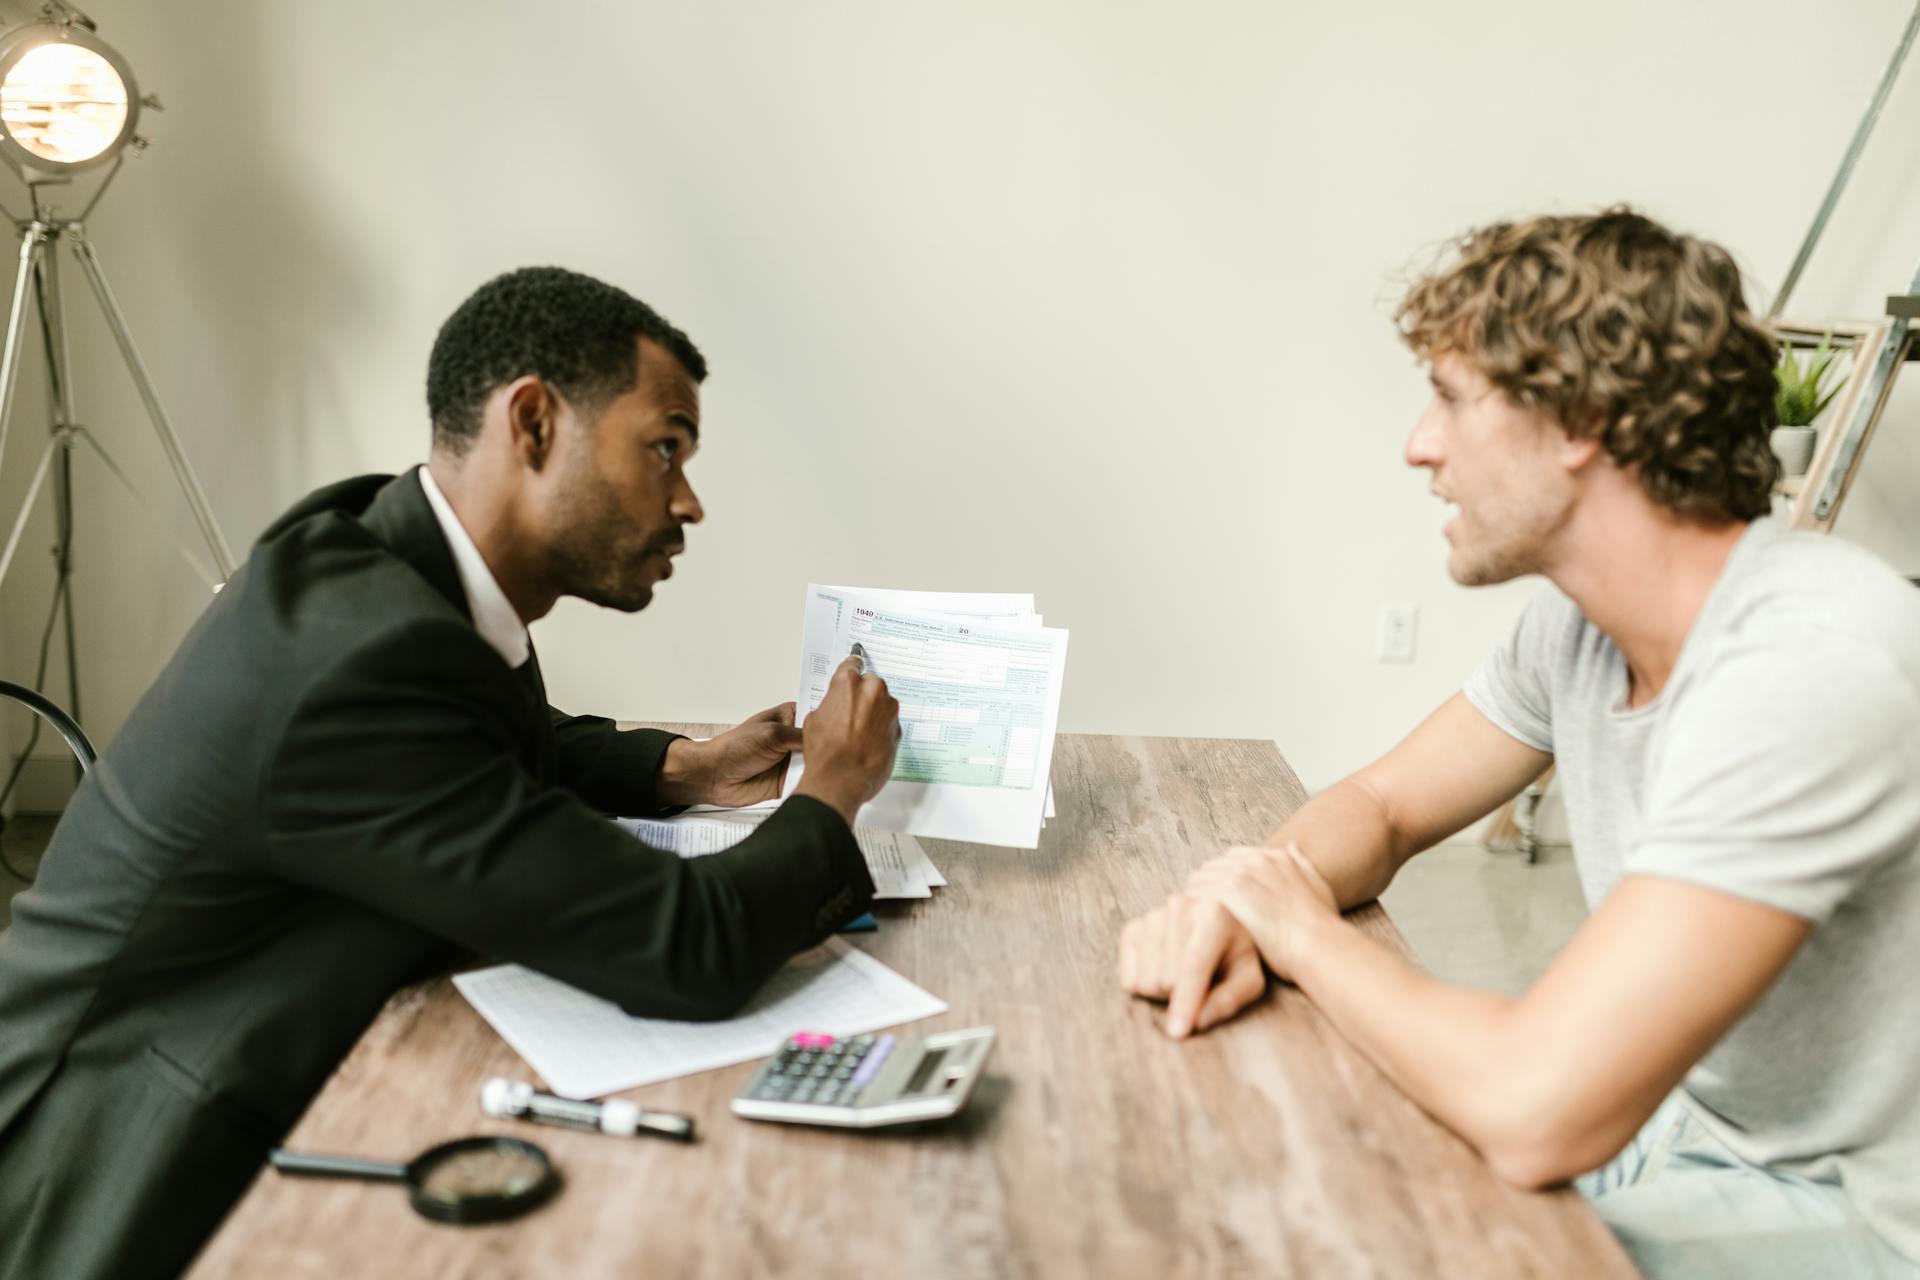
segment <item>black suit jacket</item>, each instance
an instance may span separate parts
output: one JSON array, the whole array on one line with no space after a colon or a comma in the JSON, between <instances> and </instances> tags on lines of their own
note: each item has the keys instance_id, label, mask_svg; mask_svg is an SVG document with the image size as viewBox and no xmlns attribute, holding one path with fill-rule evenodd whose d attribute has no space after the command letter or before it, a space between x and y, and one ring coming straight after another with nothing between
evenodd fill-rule
<instances>
[{"instance_id":1,"label":"black suit jacket","mask_svg":"<svg viewBox=\"0 0 1920 1280\"><path fill-rule=\"evenodd\" d=\"M795 796L734 851L690 862L643 846L601 815L659 811L653 787L672 736L549 711L534 667L513 673L473 627L452 557L415 474L351 480L314 493L267 531L80 786L0 944L0 1277L169 1276L182 1268L394 989L476 952L526 964L643 1014L696 1020L730 1014L793 952L818 941L869 904L872 885L846 822L828 806Z\"/></svg>"}]
</instances>

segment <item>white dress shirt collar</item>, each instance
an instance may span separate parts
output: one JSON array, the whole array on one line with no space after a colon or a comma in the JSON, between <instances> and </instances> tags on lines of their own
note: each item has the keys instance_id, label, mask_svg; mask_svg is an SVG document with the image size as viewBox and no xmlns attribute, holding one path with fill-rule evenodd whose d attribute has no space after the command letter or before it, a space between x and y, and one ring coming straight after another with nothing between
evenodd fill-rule
<instances>
[{"instance_id":1,"label":"white dress shirt collar","mask_svg":"<svg viewBox=\"0 0 1920 1280\"><path fill-rule=\"evenodd\" d=\"M473 622L481 637L500 654L510 668L518 668L529 659L531 648L528 630L499 585L474 542L424 465L417 472L420 483L449 546Z\"/></svg>"}]
</instances>

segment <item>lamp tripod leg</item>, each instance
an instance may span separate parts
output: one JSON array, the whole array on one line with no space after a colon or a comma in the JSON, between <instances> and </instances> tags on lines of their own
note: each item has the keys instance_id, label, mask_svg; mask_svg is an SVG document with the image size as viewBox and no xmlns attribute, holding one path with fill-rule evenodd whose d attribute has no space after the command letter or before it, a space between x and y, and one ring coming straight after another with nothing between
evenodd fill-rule
<instances>
[{"instance_id":1,"label":"lamp tripod leg","mask_svg":"<svg viewBox=\"0 0 1920 1280\"><path fill-rule=\"evenodd\" d=\"M32 510L48 474L54 451L65 446L64 438L58 433L50 435L43 450L11 531L0 555L0 583L3 583L8 572Z\"/></svg>"},{"instance_id":2,"label":"lamp tripod leg","mask_svg":"<svg viewBox=\"0 0 1920 1280\"><path fill-rule=\"evenodd\" d=\"M214 569L200 556L186 538L171 527L146 501L139 488L89 429L77 426L69 431L70 441L87 445L112 477L118 481L138 510L151 520L156 531L175 543L185 561L216 593L222 586L221 580Z\"/></svg>"},{"instance_id":3,"label":"lamp tripod leg","mask_svg":"<svg viewBox=\"0 0 1920 1280\"><path fill-rule=\"evenodd\" d=\"M0 464L3 460L11 416L13 396L18 380L24 325L27 291L35 277L37 262L48 241L48 228L38 221L23 226L20 231L19 263L10 306L4 349L0 354Z\"/></svg>"},{"instance_id":4,"label":"lamp tripod leg","mask_svg":"<svg viewBox=\"0 0 1920 1280\"><path fill-rule=\"evenodd\" d=\"M60 255L54 243L36 262L35 293L44 344L54 436L62 443L53 480L55 527L55 607L59 610L64 633L69 715L77 722L83 719L73 589L73 455L71 445L74 418L72 399L71 359L59 270Z\"/></svg>"},{"instance_id":5,"label":"lamp tripod leg","mask_svg":"<svg viewBox=\"0 0 1920 1280\"><path fill-rule=\"evenodd\" d=\"M215 520L197 478L174 431L110 289L93 248L78 223L66 225L66 231L135 383L222 579L230 578L235 568L233 556Z\"/></svg>"},{"instance_id":6,"label":"lamp tripod leg","mask_svg":"<svg viewBox=\"0 0 1920 1280\"><path fill-rule=\"evenodd\" d=\"M65 645L69 714L77 724L83 717L73 591L71 586L73 514L72 497L72 449L63 439L56 481L56 505L59 513L57 581L66 585L60 600ZM76 786L78 781L80 771L75 774Z\"/></svg>"}]
</instances>

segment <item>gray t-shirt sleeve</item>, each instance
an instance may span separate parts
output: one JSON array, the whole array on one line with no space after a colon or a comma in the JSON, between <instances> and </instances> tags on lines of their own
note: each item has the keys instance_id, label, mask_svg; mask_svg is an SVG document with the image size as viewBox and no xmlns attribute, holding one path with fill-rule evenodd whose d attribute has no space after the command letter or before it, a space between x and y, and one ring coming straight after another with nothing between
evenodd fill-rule
<instances>
[{"instance_id":1,"label":"gray t-shirt sleeve","mask_svg":"<svg viewBox=\"0 0 1920 1280\"><path fill-rule=\"evenodd\" d=\"M1530 602L1506 640L1491 652L1471 674L1462 690L1470 703L1500 729L1534 750L1553 753L1551 673L1556 670L1568 639L1569 620L1578 621L1578 612L1570 600L1556 589L1547 588Z\"/></svg>"},{"instance_id":2,"label":"gray t-shirt sleeve","mask_svg":"<svg viewBox=\"0 0 1920 1280\"><path fill-rule=\"evenodd\" d=\"M1673 715L1649 775L1640 836L1626 856L1623 874L1652 874L1699 884L1823 923L1844 899L1890 860L1911 851L1920 835L1920 710L1912 687L1880 651L1826 629L1807 627L1791 635L1727 636L1703 668L1710 672Z\"/></svg>"}]
</instances>

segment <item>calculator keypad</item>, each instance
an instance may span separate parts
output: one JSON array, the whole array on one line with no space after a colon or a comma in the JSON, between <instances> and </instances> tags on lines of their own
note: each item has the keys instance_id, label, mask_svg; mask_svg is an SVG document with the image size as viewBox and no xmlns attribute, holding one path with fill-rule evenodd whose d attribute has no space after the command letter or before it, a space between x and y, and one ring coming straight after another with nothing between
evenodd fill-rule
<instances>
[{"instance_id":1,"label":"calculator keypad","mask_svg":"<svg viewBox=\"0 0 1920 1280\"><path fill-rule=\"evenodd\" d=\"M803 1033L790 1039L772 1060L748 1097L761 1100L828 1106L854 1106L897 1044L894 1035L862 1035L840 1040L817 1033Z\"/></svg>"}]
</instances>

